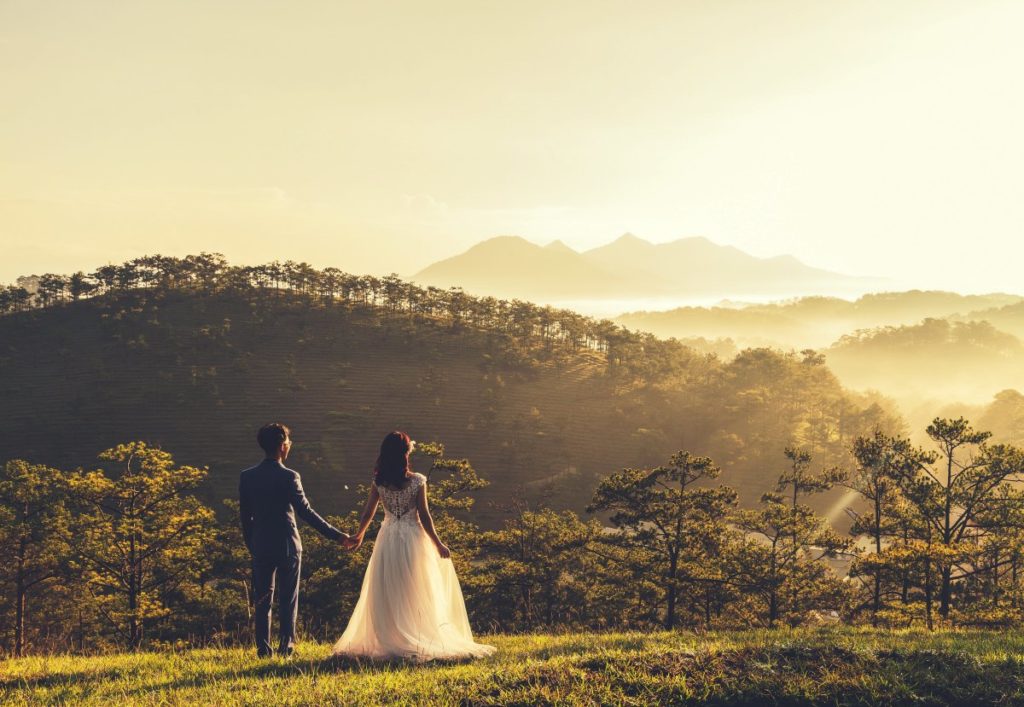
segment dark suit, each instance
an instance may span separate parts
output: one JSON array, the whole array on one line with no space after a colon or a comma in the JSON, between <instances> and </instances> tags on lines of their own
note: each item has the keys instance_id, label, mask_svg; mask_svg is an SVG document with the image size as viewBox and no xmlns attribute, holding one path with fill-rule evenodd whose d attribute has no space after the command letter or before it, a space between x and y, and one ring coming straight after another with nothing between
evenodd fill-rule
<instances>
[{"instance_id":1,"label":"dark suit","mask_svg":"<svg viewBox=\"0 0 1024 707\"><path fill-rule=\"evenodd\" d=\"M273 459L266 459L259 464L242 472L239 485L240 515L244 539L252 557L252 579L255 620L256 645L259 655L271 654L270 637L271 608L276 580L279 605L279 650L283 652L294 646L302 546L297 529L296 513L325 537L338 541L343 535L312 509L303 491L299 474Z\"/></svg>"}]
</instances>

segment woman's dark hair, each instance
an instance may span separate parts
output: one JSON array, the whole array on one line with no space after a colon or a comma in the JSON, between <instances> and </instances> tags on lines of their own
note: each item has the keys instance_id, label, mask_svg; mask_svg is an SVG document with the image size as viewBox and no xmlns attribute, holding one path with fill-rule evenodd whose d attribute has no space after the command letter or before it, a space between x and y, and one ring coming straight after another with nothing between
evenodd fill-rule
<instances>
[{"instance_id":1,"label":"woman's dark hair","mask_svg":"<svg viewBox=\"0 0 1024 707\"><path fill-rule=\"evenodd\" d=\"M260 446L268 456L275 455L283 442L290 434L289 428L283 424L274 422L263 426L257 433L257 441Z\"/></svg>"},{"instance_id":2,"label":"woman's dark hair","mask_svg":"<svg viewBox=\"0 0 1024 707\"><path fill-rule=\"evenodd\" d=\"M410 471L408 457L412 447L411 438L402 431L393 431L386 436L381 444L380 451L374 470L374 482L379 487L383 486L398 488L404 485L407 474Z\"/></svg>"}]
</instances>

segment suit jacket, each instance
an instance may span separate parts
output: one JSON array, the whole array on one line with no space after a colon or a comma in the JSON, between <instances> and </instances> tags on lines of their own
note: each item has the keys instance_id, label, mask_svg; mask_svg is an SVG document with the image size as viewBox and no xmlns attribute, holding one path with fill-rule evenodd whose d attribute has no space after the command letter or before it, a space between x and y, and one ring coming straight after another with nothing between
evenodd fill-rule
<instances>
[{"instance_id":1,"label":"suit jacket","mask_svg":"<svg viewBox=\"0 0 1024 707\"><path fill-rule=\"evenodd\" d=\"M295 516L299 515L316 530L330 539L337 540L343 536L342 532L332 526L311 508L303 490L299 474L273 459L265 459L259 464L241 472L239 486L240 514L244 540L252 556L259 559L276 559L301 554L302 547Z\"/></svg>"}]
</instances>

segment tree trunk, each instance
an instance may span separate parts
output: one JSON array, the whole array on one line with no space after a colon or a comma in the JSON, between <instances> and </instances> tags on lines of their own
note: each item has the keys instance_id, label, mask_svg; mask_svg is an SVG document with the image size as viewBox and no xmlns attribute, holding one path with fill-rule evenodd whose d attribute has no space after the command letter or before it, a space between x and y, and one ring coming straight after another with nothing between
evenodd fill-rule
<instances>
[{"instance_id":1,"label":"tree trunk","mask_svg":"<svg viewBox=\"0 0 1024 707\"><path fill-rule=\"evenodd\" d=\"M138 649L141 643L140 621L138 616L140 587L138 567L139 563L137 556L136 538L133 534L130 542L129 561L128 605L129 615L129 646L133 651Z\"/></svg>"},{"instance_id":2,"label":"tree trunk","mask_svg":"<svg viewBox=\"0 0 1024 707\"><path fill-rule=\"evenodd\" d=\"M948 619L950 609L951 595L951 576L952 566L944 566L942 569L942 582L940 596L940 614L943 619Z\"/></svg>"},{"instance_id":3,"label":"tree trunk","mask_svg":"<svg viewBox=\"0 0 1024 707\"><path fill-rule=\"evenodd\" d=\"M952 480L953 452L951 448L947 453L947 483L945 489L944 530L941 540L946 548L950 547L952 539L951 531L952 515ZM948 619L950 605L951 583L951 565L944 565L941 573L942 581L940 593L940 614L944 619Z\"/></svg>"},{"instance_id":4,"label":"tree trunk","mask_svg":"<svg viewBox=\"0 0 1024 707\"><path fill-rule=\"evenodd\" d=\"M1018 580L1017 576L1018 570L1018 555L1015 551L1012 556L1011 567L1011 604L1015 610L1018 606Z\"/></svg>"},{"instance_id":5,"label":"tree trunk","mask_svg":"<svg viewBox=\"0 0 1024 707\"><path fill-rule=\"evenodd\" d=\"M904 560L901 564L901 601L905 606L909 601L910 577L910 563ZM909 529L904 525L903 539L905 546L909 541Z\"/></svg>"},{"instance_id":6,"label":"tree trunk","mask_svg":"<svg viewBox=\"0 0 1024 707\"><path fill-rule=\"evenodd\" d=\"M769 580L770 584L769 615L769 628L774 628L779 616L779 607L778 596L781 584L780 577L781 573L779 563L777 539L772 541L772 549Z\"/></svg>"},{"instance_id":7,"label":"tree trunk","mask_svg":"<svg viewBox=\"0 0 1024 707\"><path fill-rule=\"evenodd\" d=\"M669 584L667 594L667 604L665 625L666 629L670 630L674 627L675 621L676 593L676 586L675 581L677 572L678 558L677 553L670 553Z\"/></svg>"},{"instance_id":8,"label":"tree trunk","mask_svg":"<svg viewBox=\"0 0 1024 707\"><path fill-rule=\"evenodd\" d=\"M993 602L995 606L999 605L1001 597L1001 589L999 579L999 562L1000 556L998 548L993 548L993 554L992 577L992 586Z\"/></svg>"},{"instance_id":9,"label":"tree trunk","mask_svg":"<svg viewBox=\"0 0 1024 707\"><path fill-rule=\"evenodd\" d=\"M925 584L926 606L926 623L929 631L933 630L933 591L931 573L931 561L930 557L925 560Z\"/></svg>"},{"instance_id":10,"label":"tree trunk","mask_svg":"<svg viewBox=\"0 0 1024 707\"><path fill-rule=\"evenodd\" d=\"M675 620L676 588L674 583L668 587L667 598L667 604L665 624L665 627L668 631L674 628Z\"/></svg>"},{"instance_id":11,"label":"tree trunk","mask_svg":"<svg viewBox=\"0 0 1024 707\"><path fill-rule=\"evenodd\" d=\"M882 551L881 542L881 493L876 489L874 495L874 520L875 518L874 536L876 548L876 556L880 556ZM877 628L878 620L878 613L881 607L881 570L877 567L874 579L873 603L872 616L872 626Z\"/></svg>"},{"instance_id":12,"label":"tree trunk","mask_svg":"<svg viewBox=\"0 0 1024 707\"><path fill-rule=\"evenodd\" d=\"M23 536L20 541L17 559L16 582L16 607L14 656L19 657L24 656L25 640L25 620L26 598L27 589L25 585L25 559L27 548L27 539Z\"/></svg>"},{"instance_id":13,"label":"tree trunk","mask_svg":"<svg viewBox=\"0 0 1024 707\"><path fill-rule=\"evenodd\" d=\"M881 607L881 603L880 599L881 595L881 578L880 571L877 570L874 578L874 589L872 615L872 626L877 628L878 622L878 614Z\"/></svg>"}]
</instances>

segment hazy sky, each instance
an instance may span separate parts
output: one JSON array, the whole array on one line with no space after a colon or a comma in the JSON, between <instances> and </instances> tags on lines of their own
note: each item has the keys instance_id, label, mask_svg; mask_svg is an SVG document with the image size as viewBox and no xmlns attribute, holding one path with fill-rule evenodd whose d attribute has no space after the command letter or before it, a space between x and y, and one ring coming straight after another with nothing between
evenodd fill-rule
<instances>
[{"instance_id":1,"label":"hazy sky","mask_svg":"<svg viewBox=\"0 0 1024 707\"><path fill-rule=\"evenodd\" d=\"M1024 41L1024 3L1014 0L725 0L652 2L550 1L399 2L164 0L0 0L0 282L31 272L67 272L155 252L177 255L208 249L244 263L293 258L356 272L409 273L493 235L518 234L541 244L557 238L581 250L630 232L657 242L698 234L761 256L792 253L809 264L850 273L893 277L906 286L1024 292L1019 275L1024 254Z\"/></svg>"}]
</instances>

